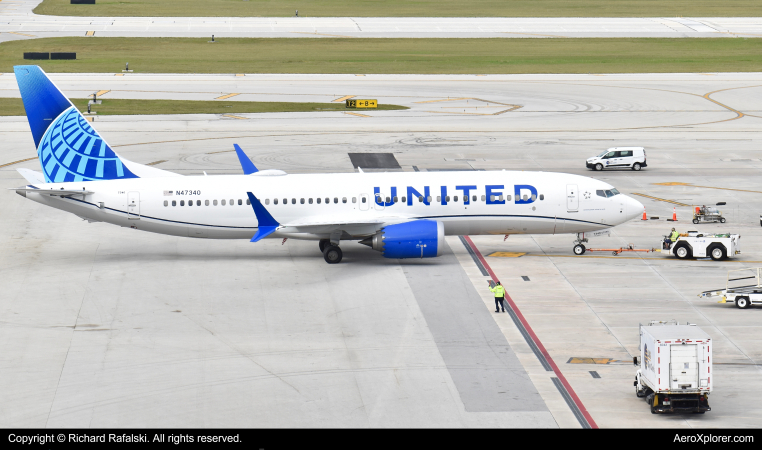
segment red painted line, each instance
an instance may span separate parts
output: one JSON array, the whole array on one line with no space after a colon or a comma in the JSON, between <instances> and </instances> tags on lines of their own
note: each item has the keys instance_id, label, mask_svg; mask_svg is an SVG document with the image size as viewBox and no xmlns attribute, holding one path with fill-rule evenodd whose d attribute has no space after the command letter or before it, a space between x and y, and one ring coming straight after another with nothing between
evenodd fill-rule
<instances>
[{"instance_id":1,"label":"red painted line","mask_svg":"<svg viewBox=\"0 0 762 450\"><path fill-rule=\"evenodd\" d=\"M593 429L598 429L597 425L577 395L543 345L515 303L506 291L505 299L510 305L540 351L546 359L582 414ZM495 282L499 280L481 253L472 241L469 236L464 236L465 241L470 245L472 249Z\"/></svg>"}]
</instances>

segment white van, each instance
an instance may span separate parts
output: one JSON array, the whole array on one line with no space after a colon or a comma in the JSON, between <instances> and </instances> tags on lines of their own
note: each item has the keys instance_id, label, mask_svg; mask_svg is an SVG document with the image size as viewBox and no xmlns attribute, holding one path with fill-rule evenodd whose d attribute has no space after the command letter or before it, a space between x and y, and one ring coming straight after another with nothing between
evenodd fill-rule
<instances>
[{"instance_id":1,"label":"white van","mask_svg":"<svg viewBox=\"0 0 762 450\"><path fill-rule=\"evenodd\" d=\"M593 170L600 171L606 168L629 168L633 170L638 171L647 166L645 149L642 147L617 147L611 148L592 158L589 158L586 162L586 167Z\"/></svg>"}]
</instances>

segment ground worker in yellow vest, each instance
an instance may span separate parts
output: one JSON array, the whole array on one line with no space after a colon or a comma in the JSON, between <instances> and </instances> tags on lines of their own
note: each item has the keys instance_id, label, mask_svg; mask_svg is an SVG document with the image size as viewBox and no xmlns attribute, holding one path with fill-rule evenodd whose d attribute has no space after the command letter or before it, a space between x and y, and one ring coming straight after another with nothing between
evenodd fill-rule
<instances>
[{"instance_id":1,"label":"ground worker in yellow vest","mask_svg":"<svg viewBox=\"0 0 762 450\"><path fill-rule=\"evenodd\" d=\"M505 295L505 290L499 280L493 288L490 282L488 282L490 287L490 291L493 292L495 299L496 313L499 313L501 307L503 312L505 312L504 303L503 303Z\"/></svg>"},{"instance_id":2,"label":"ground worker in yellow vest","mask_svg":"<svg viewBox=\"0 0 762 450\"><path fill-rule=\"evenodd\" d=\"M665 243L668 250L672 245L676 242L679 237L679 232L676 231L675 228L672 228L671 232L668 238L665 239Z\"/></svg>"}]
</instances>

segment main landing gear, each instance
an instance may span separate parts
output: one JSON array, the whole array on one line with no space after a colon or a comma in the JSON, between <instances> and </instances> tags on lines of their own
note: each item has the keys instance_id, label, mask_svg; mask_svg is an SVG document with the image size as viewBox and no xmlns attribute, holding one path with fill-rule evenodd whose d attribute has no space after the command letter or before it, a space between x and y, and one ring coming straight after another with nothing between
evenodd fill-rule
<instances>
[{"instance_id":1,"label":"main landing gear","mask_svg":"<svg viewBox=\"0 0 762 450\"><path fill-rule=\"evenodd\" d=\"M343 256L343 252L338 245L333 245L329 239L321 239L319 242L319 247L323 255L326 262L330 264L337 264L342 260Z\"/></svg>"}]
</instances>

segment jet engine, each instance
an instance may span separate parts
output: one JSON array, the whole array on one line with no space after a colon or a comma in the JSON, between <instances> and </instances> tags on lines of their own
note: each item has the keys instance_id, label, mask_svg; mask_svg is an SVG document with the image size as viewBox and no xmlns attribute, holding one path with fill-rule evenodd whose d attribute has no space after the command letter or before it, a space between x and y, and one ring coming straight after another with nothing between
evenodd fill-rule
<instances>
[{"instance_id":1,"label":"jet engine","mask_svg":"<svg viewBox=\"0 0 762 450\"><path fill-rule=\"evenodd\" d=\"M444 226L442 222L429 220L417 220L409 222L387 226L377 233L359 242L381 252L385 258L420 258L440 256L444 245Z\"/></svg>"}]
</instances>

